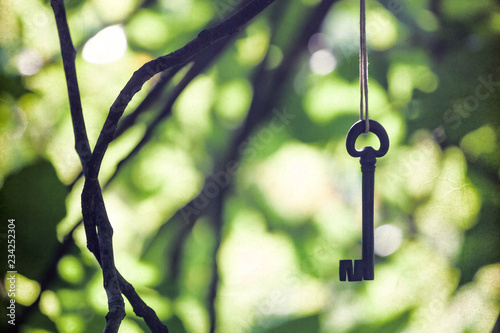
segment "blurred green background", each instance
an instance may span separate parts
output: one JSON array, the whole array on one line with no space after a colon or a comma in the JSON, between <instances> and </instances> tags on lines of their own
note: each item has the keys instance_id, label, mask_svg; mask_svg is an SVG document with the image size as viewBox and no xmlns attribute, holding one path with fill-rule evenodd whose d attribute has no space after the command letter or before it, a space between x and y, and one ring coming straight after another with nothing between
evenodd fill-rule
<instances>
[{"instance_id":1,"label":"blurred green background","mask_svg":"<svg viewBox=\"0 0 500 333\"><path fill-rule=\"evenodd\" d=\"M395 0L367 1L367 22L370 70L370 116L385 126L392 144L388 154L377 162L375 197L376 251L375 280L370 282L339 282L338 260L361 257L361 174L358 161L345 152L345 134L358 117L359 99L358 73L359 1L337 1L325 11L318 10L319 0L287 1L277 0L228 44L218 57L188 84L138 154L124 162L103 193L113 230L116 266L173 332L209 332L212 280L218 285L215 307L219 332L490 332L500 311L500 115L500 3L492 0ZM2 0L0 10L0 203L3 278L7 262L7 219L16 218L17 314L19 332L102 332L107 306L101 271L88 250L82 225L66 238L80 218L81 179L71 186L81 169L75 152L66 87L54 17L48 1ZM76 63L87 130L93 148L111 104L134 71L146 62L180 48L205 28L219 23L239 6L239 0L148 0L66 0L70 31L78 51ZM115 172L117 164L136 146L188 71L182 68L134 124L111 144L101 169L101 184L105 184ZM147 328L128 305L121 332L148 332ZM125 115L132 113L159 79L156 75L131 102ZM182 208L202 191L192 207L204 208L200 217ZM9 300L2 285L1 327L6 326L5 303ZM377 143L370 135L357 145ZM228 162L235 167L224 174ZM195 215L194 227L186 222Z\"/></svg>"}]
</instances>

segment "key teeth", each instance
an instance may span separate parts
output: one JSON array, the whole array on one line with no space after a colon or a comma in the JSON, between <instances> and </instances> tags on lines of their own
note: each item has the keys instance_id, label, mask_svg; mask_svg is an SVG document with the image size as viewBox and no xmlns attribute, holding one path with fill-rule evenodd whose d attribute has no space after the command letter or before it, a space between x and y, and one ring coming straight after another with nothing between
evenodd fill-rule
<instances>
[{"instance_id":1,"label":"key teeth","mask_svg":"<svg viewBox=\"0 0 500 333\"><path fill-rule=\"evenodd\" d=\"M353 260L341 260L339 267L339 277L340 281L346 281L346 277L347 275L347 280L351 282L356 281L362 281L365 269L365 265L363 260L354 260L354 270L353 267Z\"/></svg>"},{"instance_id":2,"label":"key teeth","mask_svg":"<svg viewBox=\"0 0 500 333\"><path fill-rule=\"evenodd\" d=\"M349 280L350 281L351 281L352 275L352 260L340 260L339 267L339 277L340 281L346 281L346 276L348 276Z\"/></svg>"}]
</instances>

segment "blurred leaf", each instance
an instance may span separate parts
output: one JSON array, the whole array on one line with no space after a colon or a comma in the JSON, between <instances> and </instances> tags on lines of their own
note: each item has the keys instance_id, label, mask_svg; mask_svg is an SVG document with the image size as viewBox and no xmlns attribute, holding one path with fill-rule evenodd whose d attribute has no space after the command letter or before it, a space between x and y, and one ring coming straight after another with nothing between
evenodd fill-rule
<instances>
[{"instance_id":1,"label":"blurred leaf","mask_svg":"<svg viewBox=\"0 0 500 333\"><path fill-rule=\"evenodd\" d=\"M36 280L44 270L53 253L54 248L58 243L56 235L56 224L66 215L65 200L67 191L64 185L60 182L52 165L44 159L34 164L26 167L18 172L7 177L0 191L0 210L2 234L7 234L7 219L15 219L16 253L16 270L27 277Z\"/></svg>"},{"instance_id":2,"label":"blurred leaf","mask_svg":"<svg viewBox=\"0 0 500 333\"><path fill-rule=\"evenodd\" d=\"M266 332L270 333L302 333L306 332L315 333L320 332L320 326L319 315L312 315L314 316L305 317L292 320L271 329Z\"/></svg>"},{"instance_id":3,"label":"blurred leaf","mask_svg":"<svg viewBox=\"0 0 500 333\"><path fill-rule=\"evenodd\" d=\"M387 322L381 323L377 323L365 325L360 325L349 331L351 333L387 333L389 332L394 333L399 332L403 332L411 317L411 311L407 311Z\"/></svg>"},{"instance_id":4,"label":"blurred leaf","mask_svg":"<svg viewBox=\"0 0 500 333\"><path fill-rule=\"evenodd\" d=\"M187 331L184 325L178 316L172 316L166 323L167 327L169 328L169 332L182 333L188 332Z\"/></svg>"},{"instance_id":5,"label":"blurred leaf","mask_svg":"<svg viewBox=\"0 0 500 333\"><path fill-rule=\"evenodd\" d=\"M22 78L19 76L15 76L3 75L0 72L0 92L4 94L4 92L9 94L16 99L20 97L24 94L29 91L25 87L22 82ZM1 55L1 48L0 53Z\"/></svg>"}]
</instances>

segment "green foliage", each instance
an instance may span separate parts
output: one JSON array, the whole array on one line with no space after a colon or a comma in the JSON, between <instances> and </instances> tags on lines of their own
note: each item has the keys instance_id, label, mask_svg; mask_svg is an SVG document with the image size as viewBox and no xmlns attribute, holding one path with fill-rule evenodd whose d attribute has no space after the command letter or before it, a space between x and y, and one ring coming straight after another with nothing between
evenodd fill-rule
<instances>
[{"instance_id":1,"label":"green foliage","mask_svg":"<svg viewBox=\"0 0 500 333\"><path fill-rule=\"evenodd\" d=\"M66 216L65 199L67 192L65 186L60 182L52 165L48 161L42 160L34 164L29 165L6 179L0 192L0 205L1 217L4 222L2 226L2 232L7 235L6 220L15 218L16 250L16 269L30 279L39 279L45 268L47 259L53 254L58 243L56 235L56 225ZM44 249L37 251L33 249Z\"/></svg>"},{"instance_id":2,"label":"green foliage","mask_svg":"<svg viewBox=\"0 0 500 333\"><path fill-rule=\"evenodd\" d=\"M216 308L218 332L489 332L500 310L500 154L499 106L500 102L500 7L495 1L431 1L395 0L367 1L370 72L370 116L385 126L392 144L388 154L377 162L375 193L375 221L378 232L375 281L358 283L338 282L338 260L361 256L361 174L358 161L345 152L345 133L359 117L358 54L359 29L357 1L338 1L326 14L318 35L294 49L309 17L321 1L277 1L240 32L211 64L192 80L173 105L170 115L160 122L145 146L121 167L103 194L112 227L116 266L172 332L205 333L210 329L210 284L218 271ZM0 234L3 256L6 252L7 219L16 218L16 266L29 296L18 295L26 307L38 297L40 283L64 237L81 218L81 179L71 186L81 169L74 145L62 64L53 15L48 1L2 1L0 12ZM220 22L238 7L239 0L153 1L65 1L71 33L77 49L76 65L87 131L93 148L111 104L135 70L145 63L182 47L204 29ZM21 325L24 331L96 332L103 329L107 307L100 268L88 250L82 225L74 231L72 244L56 263L55 277L43 291L40 303ZM118 163L135 147L189 70L181 69L134 125L111 144L101 167L100 182L103 187L114 173ZM102 29L119 23L128 45L115 61L103 64L82 56L85 43ZM148 332L148 328L127 303L123 332ZM134 98L124 114L131 114L159 79L156 75ZM221 212L214 193L225 194ZM193 227L187 221L201 211ZM369 136L357 144L373 144ZM235 142L250 125L252 130Z\"/></svg>"},{"instance_id":3,"label":"green foliage","mask_svg":"<svg viewBox=\"0 0 500 333\"><path fill-rule=\"evenodd\" d=\"M320 332L320 325L319 316L315 315L315 316L306 317L293 320L290 321L268 330L269 333L293 333L306 332L304 331L311 332Z\"/></svg>"}]
</instances>

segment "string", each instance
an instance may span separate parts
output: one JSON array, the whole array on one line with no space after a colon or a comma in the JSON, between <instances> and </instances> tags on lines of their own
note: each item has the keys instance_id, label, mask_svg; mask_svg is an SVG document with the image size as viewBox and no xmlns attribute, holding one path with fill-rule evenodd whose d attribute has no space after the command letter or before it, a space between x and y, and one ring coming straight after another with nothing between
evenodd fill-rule
<instances>
[{"instance_id":1,"label":"string","mask_svg":"<svg viewBox=\"0 0 500 333\"><path fill-rule=\"evenodd\" d=\"M360 0L360 62L359 66L360 76L360 120L365 120L365 135L369 132L370 127L369 123L368 102L368 56L366 44L366 17L365 0Z\"/></svg>"}]
</instances>

